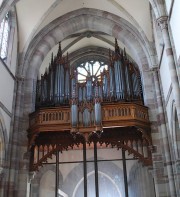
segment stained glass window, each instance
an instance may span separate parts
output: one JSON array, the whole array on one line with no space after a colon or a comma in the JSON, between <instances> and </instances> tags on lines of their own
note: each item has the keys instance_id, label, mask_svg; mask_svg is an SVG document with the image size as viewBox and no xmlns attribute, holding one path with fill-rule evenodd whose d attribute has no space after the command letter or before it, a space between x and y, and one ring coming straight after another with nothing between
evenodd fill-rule
<instances>
[{"instance_id":1,"label":"stained glass window","mask_svg":"<svg viewBox=\"0 0 180 197\"><path fill-rule=\"evenodd\" d=\"M5 17L2 21L0 25L0 57L3 59L5 59L7 56L8 40L9 36L9 14L7 13Z\"/></svg>"},{"instance_id":2,"label":"stained glass window","mask_svg":"<svg viewBox=\"0 0 180 197\"><path fill-rule=\"evenodd\" d=\"M78 80L79 82L83 82L85 81L87 76L92 76L94 80L97 79L99 80L100 79L100 75L103 70L106 69L107 71L107 66L104 62L96 61L87 61L89 62L85 62L81 64L81 65L77 67L78 75Z\"/></svg>"}]
</instances>

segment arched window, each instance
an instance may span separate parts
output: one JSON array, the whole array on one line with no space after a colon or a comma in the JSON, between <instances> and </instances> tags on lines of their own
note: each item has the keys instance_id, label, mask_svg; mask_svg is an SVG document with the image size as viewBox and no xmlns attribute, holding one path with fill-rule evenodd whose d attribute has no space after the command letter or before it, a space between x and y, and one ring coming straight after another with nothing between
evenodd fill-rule
<instances>
[{"instance_id":1,"label":"arched window","mask_svg":"<svg viewBox=\"0 0 180 197\"><path fill-rule=\"evenodd\" d=\"M108 66L103 62L97 61L92 61L94 60L86 62L80 64L77 68L78 74L78 81L81 82L85 82L88 75L92 77L93 80L98 79L96 80L100 79L100 75L103 70L106 69L106 71Z\"/></svg>"},{"instance_id":2,"label":"arched window","mask_svg":"<svg viewBox=\"0 0 180 197\"><path fill-rule=\"evenodd\" d=\"M8 44L9 34L10 30L9 19L9 14L8 12L2 21L0 25L0 56L3 60L7 58Z\"/></svg>"}]
</instances>

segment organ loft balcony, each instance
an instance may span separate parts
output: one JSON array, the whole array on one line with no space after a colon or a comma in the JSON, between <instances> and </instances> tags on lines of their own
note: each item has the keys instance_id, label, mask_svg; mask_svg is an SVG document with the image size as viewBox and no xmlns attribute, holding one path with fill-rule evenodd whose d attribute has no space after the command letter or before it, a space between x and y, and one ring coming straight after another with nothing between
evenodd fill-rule
<instances>
[{"instance_id":1,"label":"organ loft balcony","mask_svg":"<svg viewBox=\"0 0 180 197\"><path fill-rule=\"evenodd\" d=\"M59 49L57 55L51 59L50 66L37 82L36 93L36 108L35 112L31 113L29 117L29 127L28 131L29 145L29 150L31 150L31 169L36 170L50 157L58 150L62 150L72 148L76 145L96 143L100 146L110 146L120 148L132 154L146 165L151 165L151 148L152 144L151 140L150 125L148 114L148 108L143 103L143 98L142 87L139 70L128 58L125 51L120 50L116 39L115 44L115 51L109 53L108 61L98 60L90 60L71 66L67 57L62 56L61 45L59 45Z\"/></svg>"},{"instance_id":2,"label":"organ loft balcony","mask_svg":"<svg viewBox=\"0 0 180 197\"><path fill-rule=\"evenodd\" d=\"M96 131L103 130L103 128L109 129L112 127L136 127L143 130L144 134L150 137L150 124L148 116L148 108L140 104L134 103L133 102L129 103L119 103L106 103L102 104L102 108L101 112L102 116L102 124L97 126L92 118L89 122L89 125L83 125L83 119L79 120L77 127L73 127L71 123L71 111L70 107L62 106L47 108L38 109L37 111L30 114L30 121L29 125L30 125L28 132L30 140L30 144L34 143L35 138L39 133L44 132L55 132L72 131L76 132L77 131L81 133L90 133ZM82 116L83 112L79 112L79 116L83 117Z\"/></svg>"}]
</instances>

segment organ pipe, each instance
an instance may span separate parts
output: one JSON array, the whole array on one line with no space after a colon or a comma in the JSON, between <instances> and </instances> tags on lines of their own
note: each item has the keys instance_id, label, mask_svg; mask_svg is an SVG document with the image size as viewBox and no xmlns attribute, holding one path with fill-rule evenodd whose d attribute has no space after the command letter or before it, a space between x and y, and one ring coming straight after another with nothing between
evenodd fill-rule
<instances>
[{"instance_id":1,"label":"organ pipe","mask_svg":"<svg viewBox=\"0 0 180 197\"><path fill-rule=\"evenodd\" d=\"M75 128L76 129L78 125L78 113L77 98L77 74L75 70L74 70L72 75L71 86L71 91L72 89L71 96L71 122L72 128Z\"/></svg>"}]
</instances>

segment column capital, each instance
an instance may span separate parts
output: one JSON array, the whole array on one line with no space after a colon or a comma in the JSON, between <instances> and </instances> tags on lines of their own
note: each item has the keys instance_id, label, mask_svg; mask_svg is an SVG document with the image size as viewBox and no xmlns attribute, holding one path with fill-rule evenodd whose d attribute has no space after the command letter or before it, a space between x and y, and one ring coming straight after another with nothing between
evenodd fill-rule
<instances>
[{"instance_id":1,"label":"column capital","mask_svg":"<svg viewBox=\"0 0 180 197\"><path fill-rule=\"evenodd\" d=\"M161 30L169 28L168 27L168 16L162 16L158 18L157 21L158 24L161 28Z\"/></svg>"},{"instance_id":2,"label":"column capital","mask_svg":"<svg viewBox=\"0 0 180 197\"><path fill-rule=\"evenodd\" d=\"M155 72L159 72L159 67L153 67L148 71Z\"/></svg>"}]
</instances>

